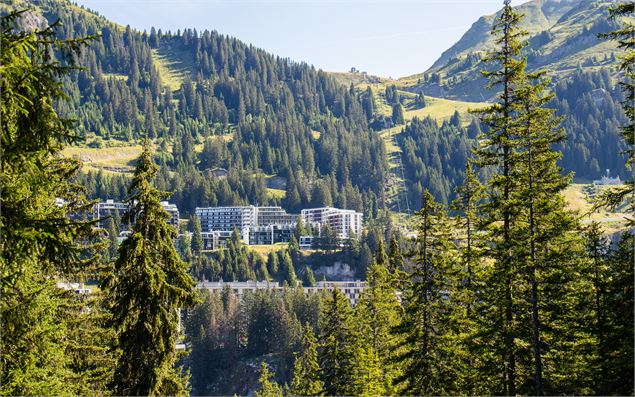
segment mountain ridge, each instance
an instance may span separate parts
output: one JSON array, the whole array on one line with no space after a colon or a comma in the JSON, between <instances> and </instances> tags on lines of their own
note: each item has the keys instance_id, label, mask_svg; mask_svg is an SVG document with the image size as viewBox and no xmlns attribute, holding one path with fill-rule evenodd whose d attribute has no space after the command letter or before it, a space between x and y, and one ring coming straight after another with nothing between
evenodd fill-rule
<instances>
[{"instance_id":1,"label":"mountain ridge","mask_svg":"<svg viewBox=\"0 0 635 397\"><path fill-rule=\"evenodd\" d=\"M587 71L609 69L613 75L617 75L615 54L618 50L615 43L598 39L596 35L614 29L614 22L608 18L608 6L612 3L605 0L534 0L518 6L518 11L526 15L521 25L530 32L527 37L528 44L524 51L530 71L544 70L551 76L566 77L580 68ZM481 57L494 45L490 32L496 13L479 18L463 36L460 40L443 53L427 71L398 80L406 89L438 97L468 101L481 101L491 99L495 93L485 89L485 81L480 71L488 66L481 63Z\"/></svg>"}]
</instances>

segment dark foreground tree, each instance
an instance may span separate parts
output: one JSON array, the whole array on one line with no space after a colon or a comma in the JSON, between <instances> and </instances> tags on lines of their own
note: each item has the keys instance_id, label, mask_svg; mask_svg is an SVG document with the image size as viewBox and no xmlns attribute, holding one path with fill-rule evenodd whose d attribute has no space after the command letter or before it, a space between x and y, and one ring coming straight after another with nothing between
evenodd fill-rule
<instances>
[{"instance_id":1,"label":"dark foreground tree","mask_svg":"<svg viewBox=\"0 0 635 397\"><path fill-rule=\"evenodd\" d=\"M83 196L81 188L70 181L80 166L80 162L61 156L63 145L78 139L71 127L73 122L59 117L53 104L66 98L60 80L75 67L73 60L87 39L61 41L56 39L55 26L23 32L18 20L26 16L24 11L3 16L0 22L0 88L3 97L0 103L1 135L0 212L0 314L1 318L0 359L0 394L5 395L40 395L101 394L106 392L102 375L108 379L108 368L94 377L90 374L85 356L80 353L77 338L80 331L71 334L69 328L74 326L82 311L89 310L93 304L90 300L80 304L72 292L62 290L55 285L60 278L79 278L94 269L95 255L81 256L91 241L97 241L91 223L73 221L67 215L85 212L89 206ZM82 342L86 346L97 342L88 332ZM79 385L78 379L89 383ZM97 352L92 358L102 358Z\"/></svg>"},{"instance_id":2,"label":"dark foreground tree","mask_svg":"<svg viewBox=\"0 0 635 397\"><path fill-rule=\"evenodd\" d=\"M174 246L176 230L168 224L169 214L162 208L160 201L168 195L154 188L151 183L159 168L153 163L149 145L146 140L129 190L131 209L127 217L135 222L131 236L120 245L118 260L114 264L113 274L105 280L103 286L111 301L112 322L117 331L120 355L116 366L113 384L115 395L188 395L188 378L180 368L174 368L177 357L175 349L180 309L194 304L196 299L193 280L188 273L188 266L180 258Z\"/></svg>"},{"instance_id":3,"label":"dark foreground tree","mask_svg":"<svg viewBox=\"0 0 635 397\"><path fill-rule=\"evenodd\" d=\"M488 238L492 247L489 253L495 264L491 276L486 283L488 290L484 295L488 300L487 305L498 308L489 312L491 316L481 319L486 336L480 338L490 351L487 357L491 360L485 367L492 371L484 382L501 382L490 388L492 394L516 395L518 351L516 341L518 320L514 289L522 284L517 263L514 259L512 230L517 222L519 206L514 194L520 184L515 178L517 144L514 139L514 124L515 88L523 82L526 62L521 55L525 33L519 26L522 17L512 8L510 0L505 0L503 8L492 29L496 47L485 59L492 69L483 73L489 80L488 88L500 89L494 104L480 111L481 121L489 128L479 137L480 145L476 152L476 163L481 167L492 167L495 171L487 186L488 195L482 209L483 216L481 228L489 232Z\"/></svg>"},{"instance_id":4,"label":"dark foreground tree","mask_svg":"<svg viewBox=\"0 0 635 397\"><path fill-rule=\"evenodd\" d=\"M448 298L448 293L453 287L451 280L455 263L450 235L450 229L446 213L441 204L435 201L427 189L423 195L423 205L420 211L416 214L419 225L414 258L415 266L409 281L403 289L404 311L400 324L394 329L400 348L395 360L403 371L395 381L406 395L434 395L453 394L455 381L452 367L451 350L449 344L449 317L452 303Z\"/></svg>"},{"instance_id":5,"label":"dark foreground tree","mask_svg":"<svg viewBox=\"0 0 635 397\"><path fill-rule=\"evenodd\" d=\"M296 357L293 372L293 378L290 391L293 396L316 396L320 394L323 387L323 383L320 379L320 369L318 364L317 341L309 324L307 323L304 328L303 335L303 351Z\"/></svg>"},{"instance_id":6,"label":"dark foreground tree","mask_svg":"<svg viewBox=\"0 0 635 397\"><path fill-rule=\"evenodd\" d=\"M619 67L623 74L621 85L625 96L622 104L628 120L628 124L622 127L622 134L627 145L627 165L631 167L635 166L635 24L632 19L635 12L635 4L631 0L617 3L610 8L610 17L619 22L620 26L617 30L599 36L618 41L618 47L625 51L620 57ZM623 186L609 190L605 195L603 202L614 208L625 202L628 202L628 209L631 215L628 222L631 227L635 225L635 219L632 215L635 211L635 182L631 179Z\"/></svg>"}]
</instances>

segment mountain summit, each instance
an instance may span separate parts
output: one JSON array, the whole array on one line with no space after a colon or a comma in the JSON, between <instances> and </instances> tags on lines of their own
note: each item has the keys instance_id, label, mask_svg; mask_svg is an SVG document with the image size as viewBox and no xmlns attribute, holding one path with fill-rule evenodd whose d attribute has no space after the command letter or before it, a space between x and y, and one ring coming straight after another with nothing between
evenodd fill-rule
<instances>
[{"instance_id":1,"label":"mountain summit","mask_svg":"<svg viewBox=\"0 0 635 397\"><path fill-rule=\"evenodd\" d=\"M596 34L612 30L614 26L608 17L608 8L612 2L603 0L534 0L518 6L518 10L524 15L523 26L528 33L528 45L525 49L529 70L546 70L551 75L558 75L563 77L580 68L594 70L613 65L615 61L615 48L614 43L598 39ZM490 32L497 14L480 17L463 36L459 41L443 53L430 69L421 75L417 75L412 90L422 91L429 95L473 101L490 99L492 92L485 90L480 71L483 67L480 61L483 55L494 45Z\"/></svg>"}]
</instances>

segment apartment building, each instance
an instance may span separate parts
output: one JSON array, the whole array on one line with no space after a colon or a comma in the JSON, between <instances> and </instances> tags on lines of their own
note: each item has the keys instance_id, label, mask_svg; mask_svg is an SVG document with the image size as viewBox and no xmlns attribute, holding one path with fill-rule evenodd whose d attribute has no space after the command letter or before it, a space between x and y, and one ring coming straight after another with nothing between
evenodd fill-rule
<instances>
[{"instance_id":1,"label":"apartment building","mask_svg":"<svg viewBox=\"0 0 635 397\"><path fill-rule=\"evenodd\" d=\"M220 231L232 231L237 228L241 233L241 237L244 242L248 244L249 238L248 230L250 226L257 226L257 209L253 206L236 206L234 207L197 207L195 211L196 215L200 220L201 224L201 228L203 232Z\"/></svg>"},{"instance_id":2,"label":"apartment building","mask_svg":"<svg viewBox=\"0 0 635 397\"><path fill-rule=\"evenodd\" d=\"M249 227L249 245L271 245L280 242L289 242L296 229L295 224L270 224L268 225Z\"/></svg>"},{"instance_id":3,"label":"apartment building","mask_svg":"<svg viewBox=\"0 0 635 397\"><path fill-rule=\"evenodd\" d=\"M92 218L98 220L96 227L104 227L104 220L108 217L114 217L116 216L123 217L125 213L129 210L129 206L127 203L117 202L111 199L109 199L104 202L99 202L94 207ZM167 211L170 216L168 223L173 226L178 228L180 214L177 206L166 201L162 201L161 206ZM122 223L122 229L126 230L130 228L130 226Z\"/></svg>"},{"instance_id":4,"label":"apartment building","mask_svg":"<svg viewBox=\"0 0 635 397\"><path fill-rule=\"evenodd\" d=\"M359 238L362 232L362 214L353 210L347 210L330 207L306 209L301 211L301 216L304 223L309 224L316 224L320 225L322 229L327 225L334 231L335 231L340 239L347 239L354 235Z\"/></svg>"},{"instance_id":5,"label":"apartment building","mask_svg":"<svg viewBox=\"0 0 635 397\"><path fill-rule=\"evenodd\" d=\"M206 233L218 231L231 232L235 229L239 230L243 242L250 245L273 244L283 242L289 242L296 228L297 221L301 217L305 225L311 229L313 234L319 236L323 228L327 225L336 232L340 239L347 239L353 236L361 237L362 227L362 214L351 210L344 210L330 207L302 210L302 214L290 214L280 207L233 206L235 207L196 207L196 214L200 219L202 231ZM210 242L209 246L217 247L213 240L214 235L210 234L206 237Z\"/></svg>"},{"instance_id":6,"label":"apartment building","mask_svg":"<svg viewBox=\"0 0 635 397\"><path fill-rule=\"evenodd\" d=\"M282 225L295 225L299 217L299 214L290 214L286 212L287 211L280 207L256 207L257 221L257 226Z\"/></svg>"},{"instance_id":7,"label":"apartment building","mask_svg":"<svg viewBox=\"0 0 635 397\"><path fill-rule=\"evenodd\" d=\"M214 250L225 246L227 240L231 238L231 231L217 231L205 232L205 231L201 233L203 244L203 250Z\"/></svg>"},{"instance_id":8,"label":"apartment building","mask_svg":"<svg viewBox=\"0 0 635 397\"><path fill-rule=\"evenodd\" d=\"M197 288L220 292L225 288L228 288L240 298L244 297L246 293L254 292L259 289L271 289L280 290L284 288L278 282L256 281L234 282L223 282L222 280L217 282L210 282L206 281L198 283ZM318 293L322 291L330 291L337 289L343 292L352 305L357 305L363 291L366 286L366 282L360 281L320 281L313 287L302 287L306 294L311 294Z\"/></svg>"},{"instance_id":9,"label":"apartment building","mask_svg":"<svg viewBox=\"0 0 635 397\"><path fill-rule=\"evenodd\" d=\"M115 201L111 199L109 199L104 202L99 202L95 204L93 212L93 219L97 219L96 226L100 228L105 227L105 219L111 217L123 217L128 210L128 205L125 203Z\"/></svg>"},{"instance_id":10,"label":"apartment building","mask_svg":"<svg viewBox=\"0 0 635 397\"><path fill-rule=\"evenodd\" d=\"M320 281L313 287L304 287L305 293L310 293L308 294L317 293L323 291L332 291L336 289L340 290L349 300L352 305L356 305L359 301L362 293L367 283L363 281Z\"/></svg>"}]
</instances>

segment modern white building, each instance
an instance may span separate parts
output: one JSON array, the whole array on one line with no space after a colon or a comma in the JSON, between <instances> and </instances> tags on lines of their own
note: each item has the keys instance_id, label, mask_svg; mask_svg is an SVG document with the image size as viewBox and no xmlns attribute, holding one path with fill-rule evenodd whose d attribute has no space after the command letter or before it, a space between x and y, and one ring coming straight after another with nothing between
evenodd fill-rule
<instances>
[{"instance_id":1,"label":"modern white building","mask_svg":"<svg viewBox=\"0 0 635 397\"><path fill-rule=\"evenodd\" d=\"M231 231L212 231L210 232L202 232L201 235L203 243L203 250L215 250L219 248L224 246L226 241L231 237Z\"/></svg>"},{"instance_id":2,"label":"modern white building","mask_svg":"<svg viewBox=\"0 0 635 397\"><path fill-rule=\"evenodd\" d=\"M180 216L178 208L175 204L172 204L166 201L162 201L161 204L164 210L166 210L170 216L170 218L168 221L169 224L177 228L178 228L179 224L179 218Z\"/></svg>"},{"instance_id":3,"label":"modern white building","mask_svg":"<svg viewBox=\"0 0 635 397\"><path fill-rule=\"evenodd\" d=\"M278 282L258 281L232 282L210 282L207 281L198 283L197 288L221 292L226 286L241 299L247 292L253 292L259 289L274 289L279 290L284 288ZM304 293L309 294L318 293L322 291L330 291L337 289L344 293L352 305L356 305L359 301L361 294L366 286L366 282L360 281L319 281L315 287L303 287Z\"/></svg>"},{"instance_id":4,"label":"modern white building","mask_svg":"<svg viewBox=\"0 0 635 397\"><path fill-rule=\"evenodd\" d=\"M232 231L237 228L240 231L242 239L247 244L249 240L249 227L257 225L257 209L253 206L237 206L233 207L197 207L195 211L196 215L200 220L202 232L223 231Z\"/></svg>"},{"instance_id":5,"label":"modern white building","mask_svg":"<svg viewBox=\"0 0 635 397\"><path fill-rule=\"evenodd\" d=\"M230 282L225 282L221 281L215 282L204 281L198 283L197 288L202 289L206 289L212 291L222 291L226 286L229 290L240 298L242 298L246 291L253 292L259 289L282 289L278 282L258 281Z\"/></svg>"},{"instance_id":6,"label":"modern white building","mask_svg":"<svg viewBox=\"0 0 635 397\"><path fill-rule=\"evenodd\" d=\"M344 294L350 301L351 305L355 305L358 303L363 291L366 286L366 282L362 281L319 281L315 287L304 287L305 293L317 293L323 291L330 291L337 289L344 293Z\"/></svg>"},{"instance_id":7,"label":"modern white building","mask_svg":"<svg viewBox=\"0 0 635 397\"><path fill-rule=\"evenodd\" d=\"M84 283L78 282L66 282L60 281L56 283L57 287L64 290L71 290L75 292L75 294L79 295L83 295L90 294L91 290L90 289L85 287Z\"/></svg>"},{"instance_id":8,"label":"modern white building","mask_svg":"<svg viewBox=\"0 0 635 397\"><path fill-rule=\"evenodd\" d=\"M109 217L114 217L116 216L121 217L125 214L128 209L128 205L125 203L115 201L111 199L109 199L104 202L99 202L95 204L93 214L94 219L97 219L97 223L96 226L100 228L105 226L104 224L104 220Z\"/></svg>"},{"instance_id":9,"label":"modern white building","mask_svg":"<svg viewBox=\"0 0 635 397\"><path fill-rule=\"evenodd\" d=\"M345 210L329 207L303 210L301 215L287 213L282 207L233 206L235 207L196 207L196 215L200 218L202 232L209 233L218 231L231 232L236 229L240 232L242 241L247 244L254 245L273 244L283 242L289 242L295 230L299 217L303 220L304 224L312 230L314 234L319 236L323 228L328 225L331 229L335 231L340 239L347 239L354 235L359 238L362 231L362 214L351 210ZM217 247L216 243L209 246ZM209 234L210 239L215 236Z\"/></svg>"},{"instance_id":10,"label":"modern white building","mask_svg":"<svg viewBox=\"0 0 635 397\"><path fill-rule=\"evenodd\" d=\"M96 226L101 228L105 226L103 221L108 217L114 217L116 216L123 217L130 207L127 203L117 202L111 199L109 199L104 202L97 203L94 207L93 214L93 218L98 220ZM174 227L178 227L180 214L177 206L166 201L162 201L161 206L167 211L170 216L168 223ZM128 228L128 225L121 224L124 230Z\"/></svg>"},{"instance_id":11,"label":"modern white building","mask_svg":"<svg viewBox=\"0 0 635 397\"><path fill-rule=\"evenodd\" d=\"M362 214L353 210L347 210L330 207L306 209L301 211L301 216L304 223L309 224L319 224L322 230L327 224L331 229L337 233L340 239L348 239L354 235L357 239L361 236L362 230Z\"/></svg>"}]
</instances>

